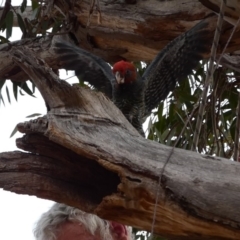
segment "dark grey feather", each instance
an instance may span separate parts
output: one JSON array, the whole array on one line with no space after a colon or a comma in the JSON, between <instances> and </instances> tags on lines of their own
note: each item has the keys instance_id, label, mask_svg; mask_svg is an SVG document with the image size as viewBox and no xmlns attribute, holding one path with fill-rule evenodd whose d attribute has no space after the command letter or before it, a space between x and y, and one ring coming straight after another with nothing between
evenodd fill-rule
<instances>
[{"instance_id":1,"label":"dark grey feather","mask_svg":"<svg viewBox=\"0 0 240 240\"><path fill-rule=\"evenodd\" d=\"M83 80L88 82L98 90L104 93L110 98L112 98L112 89L115 82L115 78L113 74L110 66L102 59L80 48L68 43L64 42L56 42L55 46L55 50L57 54L57 60L59 61L59 65L63 68L67 70L74 70L77 76L81 76Z\"/></svg>"},{"instance_id":2,"label":"dark grey feather","mask_svg":"<svg viewBox=\"0 0 240 240\"><path fill-rule=\"evenodd\" d=\"M167 45L156 57L146 70L143 75L143 79L145 86L145 95L144 99L145 103L145 110L144 114L145 116L149 114L153 108L157 107L161 100L163 100L166 98L170 91L174 90L176 83L186 78L189 73L196 67L200 60L204 58L203 54L209 53L212 40L212 34L206 28L208 24L206 20L203 20L187 32L182 34Z\"/></svg>"}]
</instances>

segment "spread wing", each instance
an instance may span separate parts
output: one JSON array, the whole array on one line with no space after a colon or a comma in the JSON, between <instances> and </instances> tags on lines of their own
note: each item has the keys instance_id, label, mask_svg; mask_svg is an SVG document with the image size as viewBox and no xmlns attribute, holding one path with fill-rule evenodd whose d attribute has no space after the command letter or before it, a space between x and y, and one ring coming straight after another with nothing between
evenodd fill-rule
<instances>
[{"instance_id":1,"label":"spread wing","mask_svg":"<svg viewBox=\"0 0 240 240\"><path fill-rule=\"evenodd\" d=\"M113 74L110 66L102 59L78 47L66 42L55 42L55 50L57 54L57 60L59 61L59 65L63 68L67 70L75 70L75 75L82 77L83 80L90 83L93 87L107 95L112 100L112 87L115 82L115 78Z\"/></svg>"},{"instance_id":2,"label":"spread wing","mask_svg":"<svg viewBox=\"0 0 240 240\"><path fill-rule=\"evenodd\" d=\"M207 30L206 28L208 24L207 20L203 20L187 32L182 34L167 45L156 57L146 70L143 75L143 80L145 84L145 115L149 115L153 108L157 107L160 101L166 98L170 91L174 90L176 82L183 80L187 75L191 73L192 69L196 67L201 59L203 59L203 55L210 52L210 48L212 41L213 33Z\"/></svg>"}]
</instances>

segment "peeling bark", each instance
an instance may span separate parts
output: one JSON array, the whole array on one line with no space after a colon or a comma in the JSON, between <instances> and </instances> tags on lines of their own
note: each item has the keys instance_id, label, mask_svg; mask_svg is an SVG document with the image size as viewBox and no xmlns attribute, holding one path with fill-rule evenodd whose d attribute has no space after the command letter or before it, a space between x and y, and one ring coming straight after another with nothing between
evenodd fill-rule
<instances>
[{"instance_id":1,"label":"peeling bark","mask_svg":"<svg viewBox=\"0 0 240 240\"><path fill-rule=\"evenodd\" d=\"M89 0L78 1L74 0L67 1L61 0L55 1L48 1L47 5L42 11L42 16L46 16L49 22L53 22L53 17L60 16L65 19L65 27L63 31L69 33L65 36L60 35L56 37L70 38L79 46L101 57L107 62L112 63L123 58L129 61L141 61L150 62L164 46L176 37L193 27L199 21L211 14L214 9L210 9L204 6L200 1L184 0L161 1L155 0L140 0L135 4L122 4L117 1L107 0L101 0L101 23L99 23L99 16L94 9L89 21ZM27 46L35 52L54 69L58 69L58 65L55 60L55 54L52 50L55 37L53 38L49 36L48 38L26 39L13 43L0 45L0 79L10 79L16 81L25 81L29 78L18 66L14 64L8 53L12 45L23 45ZM227 48L226 52L239 57L240 35L240 31L237 31L234 35ZM218 50L218 55L221 53L230 35L232 28L231 24L225 23L222 33ZM216 27L216 22L217 16L212 16L209 20L213 23L209 26L209 30L214 31ZM231 68L231 63L226 66ZM233 69L237 67L234 64Z\"/></svg>"},{"instance_id":2,"label":"peeling bark","mask_svg":"<svg viewBox=\"0 0 240 240\"><path fill-rule=\"evenodd\" d=\"M206 156L184 150L171 148L142 138L110 100L100 94L84 88L73 87L58 78L47 65L40 59L28 47L18 46L12 48L9 53L16 65L25 71L34 82L40 91L50 109L46 116L29 122L19 124L17 129L26 135L16 141L18 147L31 153L9 152L0 154L0 186L7 190L19 193L34 195L75 206L85 211L95 213L101 217L117 221L150 231L156 198L159 192L159 199L156 209L156 217L155 232L163 236L173 239L240 239L240 206L239 201L240 197L239 184L240 165L238 163L215 157ZM171 158L162 176L160 186L158 186L159 175L167 158L172 151Z\"/></svg>"},{"instance_id":3,"label":"peeling bark","mask_svg":"<svg viewBox=\"0 0 240 240\"><path fill-rule=\"evenodd\" d=\"M72 9L65 4L65 8L66 17L69 17L68 10L75 15L76 19L73 26L76 26L71 31L72 36L78 41L80 46L102 57L106 60L110 62L122 59L133 61L144 61L148 62L152 60L160 50L176 37L190 29L198 22L213 12L201 4L200 1L182 0L165 1L149 0L150 1L138 0L136 5L122 4L118 4L114 1L105 0L101 1L101 16L102 20L100 24L96 10L92 15L89 22L89 2L85 0L82 1L77 1L75 5L71 5ZM233 40L229 46L228 52L232 52L240 48L234 44L240 36L239 33L236 33ZM226 25L223 32L221 43L222 44L228 40L230 25ZM216 29L216 18L212 20L212 30ZM224 47L220 44L219 51ZM121 52L115 52L116 49Z\"/></svg>"}]
</instances>

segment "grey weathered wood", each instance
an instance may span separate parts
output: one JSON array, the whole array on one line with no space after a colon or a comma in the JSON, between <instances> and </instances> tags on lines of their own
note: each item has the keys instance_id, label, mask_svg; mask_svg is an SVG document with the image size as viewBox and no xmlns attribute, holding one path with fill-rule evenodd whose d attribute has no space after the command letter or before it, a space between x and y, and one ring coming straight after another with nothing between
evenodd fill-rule
<instances>
[{"instance_id":1,"label":"grey weathered wood","mask_svg":"<svg viewBox=\"0 0 240 240\"><path fill-rule=\"evenodd\" d=\"M27 135L17 141L17 146L32 153L9 152L0 154L0 186L7 190L25 194L31 194L75 206L89 212L93 212L104 218L114 220L143 229L150 230L156 198L159 192L159 199L156 209L156 217L155 232L172 239L240 239L240 232L239 228L240 220L240 167L239 163L220 158L201 155L193 152L177 149L172 152L172 148L142 138L110 100L105 97L100 93L96 93L84 88L73 87L58 78L44 62L36 57L34 53L25 47L14 47L10 52L14 62L25 71L34 82L42 94L50 110L44 118L24 123L18 125L18 129ZM159 175L165 162L171 153L171 157L162 176L160 186L158 186Z\"/></svg>"}]
</instances>

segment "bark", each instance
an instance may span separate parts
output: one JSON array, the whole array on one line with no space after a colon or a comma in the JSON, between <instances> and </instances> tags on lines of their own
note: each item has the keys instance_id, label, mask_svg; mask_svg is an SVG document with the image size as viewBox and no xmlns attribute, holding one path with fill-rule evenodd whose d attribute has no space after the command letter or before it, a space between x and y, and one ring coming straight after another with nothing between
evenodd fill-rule
<instances>
[{"instance_id":1,"label":"bark","mask_svg":"<svg viewBox=\"0 0 240 240\"><path fill-rule=\"evenodd\" d=\"M49 63L52 67L56 66L56 63L54 63L54 54L51 50L51 38L38 38L36 39L26 39L10 43L8 43L0 45L0 53L1 51L0 58L0 78L3 79L10 79L14 81L25 81L29 79L29 77L19 66L14 63L10 54L9 53L12 47L22 46L26 46L30 49L34 51L37 55Z\"/></svg>"},{"instance_id":2,"label":"bark","mask_svg":"<svg viewBox=\"0 0 240 240\"><path fill-rule=\"evenodd\" d=\"M44 61L38 58L34 52L23 46L12 47L9 53L16 65L26 72L40 91L49 108L47 116L32 121L19 124L17 129L26 135L17 140L17 146L29 152L8 152L0 154L0 187L17 193L34 195L75 206L85 211L95 213L103 218L113 220L147 230L151 229L154 212L156 210L155 232L165 237L173 239L240 239L240 233L239 227L240 221L239 184L240 164L216 157L206 156L184 150L171 148L142 138L110 100L100 93L93 92L88 89L71 86L57 77ZM169 157L169 160L163 172L164 165ZM161 180L159 185L159 176L162 171Z\"/></svg>"},{"instance_id":3,"label":"bark","mask_svg":"<svg viewBox=\"0 0 240 240\"><path fill-rule=\"evenodd\" d=\"M147 0L149 1L140 0L135 4L122 3L122 1L100 0L100 12L93 8L93 12L90 16L90 5L89 0L71 0L69 1L60 0L56 1L48 1L46 7L42 8L37 27L38 31L41 31L41 21L47 21L48 26L52 26L56 19L64 20L62 35L56 37L63 37L64 33L81 47L101 57L108 62L111 63L121 59L125 59L131 61L141 61L150 62L164 46L182 33L188 30L201 20L211 14L213 9L206 8L202 3L207 1L177 0L167 1ZM54 69L59 69L55 60L55 55L52 49L53 45L52 40L52 35L47 38L25 39L15 43L0 45L0 79L10 79L16 81L26 81L29 77L9 58L8 51L12 45L25 45L37 53ZM239 65L232 67L231 62L235 61L231 59L231 55L239 58L240 34L238 30L234 35L227 48L226 52L232 54L227 55L228 61L227 67L238 69ZM223 28L220 42L218 50L218 55L221 53L230 35L232 28L231 24L225 23ZM209 31L214 31L216 27L216 22L217 16L209 18L212 23L209 27ZM26 15L22 14L25 22L30 22L31 14ZM229 18L232 13L232 18L236 19L236 13L227 12ZM25 11L29 13L29 7ZM205 41L213 41L209 39Z\"/></svg>"},{"instance_id":4,"label":"bark","mask_svg":"<svg viewBox=\"0 0 240 240\"><path fill-rule=\"evenodd\" d=\"M233 25L235 25L240 15L240 4L239 0L226 0L224 12L224 19ZM222 1L223 0L199 0L202 4L216 13L218 13L219 12Z\"/></svg>"},{"instance_id":5,"label":"bark","mask_svg":"<svg viewBox=\"0 0 240 240\"><path fill-rule=\"evenodd\" d=\"M240 67L239 69L240 63L240 56L238 55L234 55L230 56L226 54L221 58L220 63L220 64L237 72L240 72Z\"/></svg>"},{"instance_id":6,"label":"bark","mask_svg":"<svg viewBox=\"0 0 240 240\"><path fill-rule=\"evenodd\" d=\"M200 1L183 0L163 1L150 0L148 1L140 0L135 4L131 5L127 4L119 4L118 1L112 1L106 0L100 1L101 5L101 21L99 21L99 13L95 10L89 18L89 1L84 0L82 1L77 1L75 5L65 5L66 18L69 18L69 10L76 17L75 28L72 28L71 33L80 44L80 46L102 57L106 60L110 62L122 59L133 61L151 61L164 46L176 37L190 29L198 22L213 12L204 6ZM238 31L235 35L228 48L227 52L232 52L239 49L240 34ZM221 51L229 36L230 25L226 25L223 31L219 53ZM216 17L211 26L213 31L216 27Z\"/></svg>"}]
</instances>

